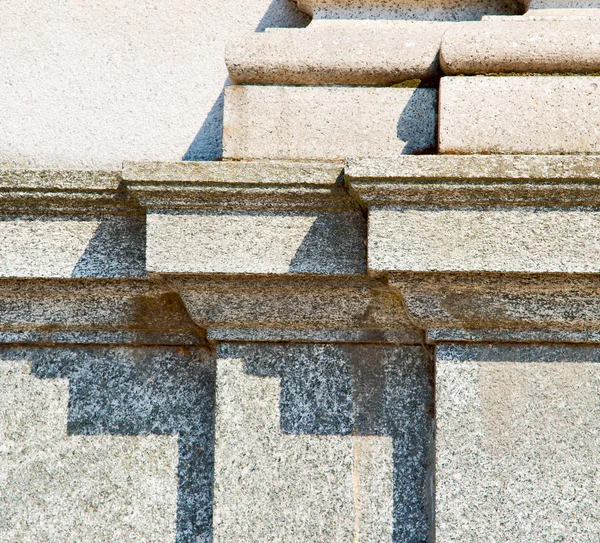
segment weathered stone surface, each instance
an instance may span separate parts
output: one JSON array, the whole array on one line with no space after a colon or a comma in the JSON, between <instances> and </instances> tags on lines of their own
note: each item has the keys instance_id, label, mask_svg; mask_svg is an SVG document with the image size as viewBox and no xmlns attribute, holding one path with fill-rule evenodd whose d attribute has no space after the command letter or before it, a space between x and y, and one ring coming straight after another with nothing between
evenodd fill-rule
<instances>
[{"instance_id":1,"label":"weathered stone surface","mask_svg":"<svg viewBox=\"0 0 600 543\"><path fill-rule=\"evenodd\" d=\"M432 273L401 273L390 276L390 285L397 290L414 325L426 329L427 341L431 343L442 341L535 341L600 343L600 282L596 275L550 274Z\"/></svg>"},{"instance_id":2,"label":"weathered stone surface","mask_svg":"<svg viewBox=\"0 0 600 543\"><path fill-rule=\"evenodd\" d=\"M559 272L576 273L597 272L600 267L600 213L596 210L542 208L532 209L516 207L494 208L453 208L431 206L415 207L399 207L371 208L369 219L368 267L374 271L483 271L506 272Z\"/></svg>"},{"instance_id":3,"label":"weathered stone surface","mask_svg":"<svg viewBox=\"0 0 600 543\"><path fill-rule=\"evenodd\" d=\"M428 156L405 156L382 160L374 159L350 159L346 160L345 181L351 194L364 205L417 204L458 205L470 204L503 205L510 204L552 206L595 206L600 196L600 158L596 156L486 155L432 155Z\"/></svg>"},{"instance_id":4,"label":"weathered stone surface","mask_svg":"<svg viewBox=\"0 0 600 543\"><path fill-rule=\"evenodd\" d=\"M378 88L233 86L226 89L225 101L223 153L225 158L256 158L329 160L342 159L348 156L390 156L434 150L436 143L437 93L434 89Z\"/></svg>"},{"instance_id":5,"label":"weathered stone surface","mask_svg":"<svg viewBox=\"0 0 600 543\"><path fill-rule=\"evenodd\" d=\"M392 19L443 20L449 21L464 20L476 20L487 14L518 14L522 12L521 0L371 0L293 0L298 5L299 9L317 19Z\"/></svg>"},{"instance_id":6,"label":"weathered stone surface","mask_svg":"<svg viewBox=\"0 0 600 543\"><path fill-rule=\"evenodd\" d=\"M52 343L160 345L204 345L206 332L191 319L179 295L169 287L142 280L43 280L39 279L17 280L0 280L0 343Z\"/></svg>"},{"instance_id":7,"label":"weathered stone surface","mask_svg":"<svg viewBox=\"0 0 600 543\"><path fill-rule=\"evenodd\" d=\"M437 347L436 379L436 538L441 542L522 541L537 543L560 541L596 542L600 521L600 493L595 481L599 478L600 456L599 418L600 350L591 347L539 346L450 346Z\"/></svg>"},{"instance_id":8,"label":"weathered stone surface","mask_svg":"<svg viewBox=\"0 0 600 543\"><path fill-rule=\"evenodd\" d=\"M440 95L439 153L477 154L486 153L517 154L567 154L572 153L591 154L600 152L600 109L596 105L600 99L600 80L595 77L584 76L538 77L448 77L441 79Z\"/></svg>"},{"instance_id":9,"label":"weathered stone surface","mask_svg":"<svg viewBox=\"0 0 600 543\"><path fill-rule=\"evenodd\" d=\"M526 72L549 73L565 72L570 73L587 73L600 71L600 34L597 21L517 21L504 21L451 25L443 37L440 54L440 62L444 73L449 75Z\"/></svg>"},{"instance_id":10,"label":"weathered stone surface","mask_svg":"<svg viewBox=\"0 0 600 543\"><path fill-rule=\"evenodd\" d=\"M406 156L383 158L347 158L345 169L345 179L350 182L359 181L412 181L417 182L479 180L488 182L502 180L526 180L538 183L546 181L565 181L570 182L587 180L600 181L600 156L535 156L518 155L512 156L478 155L432 155L430 156Z\"/></svg>"},{"instance_id":11,"label":"weathered stone surface","mask_svg":"<svg viewBox=\"0 0 600 543\"><path fill-rule=\"evenodd\" d=\"M419 347L394 347L305 345L287 346L243 345L221 345L218 351L215 444L215 491L214 542L219 543L334 541L391 541L404 543L428 540L429 526L432 429L430 413L432 398L425 356Z\"/></svg>"},{"instance_id":12,"label":"weathered stone surface","mask_svg":"<svg viewBox=\"0 0 600 543\"><path fill-rule=\"evenodd\" d=\"M452 24L437 22L400 21L327 21L314 21L307 29L270 32L250 34L230 44L226 51L226 61L231 79L235 84L322 85L377 85L386 86L408 80L437 77L441 75L438 57L442 36Z\"/></svg>"},{"instance_id":13,"label":"weathered stone surface","mask_svg":"<svg viewBox=\"0 0 600 543\"><path fill-rule=\"evenodd\" d=\"M366 260L364 239L366 235L364 219L360 211L332 213L307 212L303 213L261 211L257 212L216 211L178 214L149 212L147 219L147 269L152 272L169 273L303 273L351 274L364 273L366 266Z\"/></svg>"},{"instance_id":14,"label":"weathered stone surface","mask_svg":"<svg viewBox=\"0 0 600 543\"><path fill-rule=\"evenodd\" d=\"M167 276L164 286L180 295L191 316L199 326L206 329L209 340L224 341L315 341L422 344L424 333L409 320L400 299L383 280L371 280L361 277L303 277L287 276L276 278L250 276L194 277Z\"/></svg>"},{"instance_id":15,"label":"weathered stone surface","mask_svg":"<svg viewBox=\"0 0 600 543\"><path fill-rule=\"evenodd\" d=\"M0 419L2 426L0 445L0 473L2 480L0 499L0 540L4 543L81 543L112 543L116 541L174 542L189 543L210 540L212 521L214 363L208 352L201 349L184 350L180 348L87 348L66 349L0 349Z\"/></svg>"},{"instance_id":16,"label":"weathered stone surface","mask_svg":"<svg viewBox=\"0 0 600 543\"><path fill-rule=\"evenodd\" d=\"M342 184L343 167L341 163L321 163L315 162L257 160L253 161L143 163L125 163L123 177L128 191L146 208L163 210L222 209L233 210L265 209L358 210L356 203L349 197Z\"/></svg>"},{"instance_id":17,"label":"weathered stone surface","mask_svg":"<svg viewBox=\"0 0 600 543\"><path fill-rule=\"evenodd\" d=\"M336 184L343 170L343 165L329 162L321 163L312 162L257 160L251 161L186 162L124 162L122 176L128 186L137 183L165 183L176 187L180 183L188 183L205 184L211 187L220 185L247 186L262 185L275 186L298 185L317 186L321 185L332 186Z\"/></svg>"}]
</instances>

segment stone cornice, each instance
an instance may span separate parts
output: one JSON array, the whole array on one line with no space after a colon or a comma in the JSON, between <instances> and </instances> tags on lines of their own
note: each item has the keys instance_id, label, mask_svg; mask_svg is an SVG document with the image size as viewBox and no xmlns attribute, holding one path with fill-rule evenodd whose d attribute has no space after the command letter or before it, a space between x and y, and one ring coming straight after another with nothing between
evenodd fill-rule
<instances>
[{"instance_id":1,"label":"stone cornice","mask_svg":"<svg viewBox=\"0 0 600 543\"><path fill-rule=\"evenodd\" d=\"M505 274L483 273L407 273L390 275L390 283L399 293L409 314L417 325L427 330L427 342L432 343L447 341L482 341L587 342L596 343L600 341L600 276L579 274Z\"/></svg>"},{"instance_id":2,"label":"stone cornice","mask_svg":"<svg viewBox=\"0 0 600 543\"><path fill-rule=\"evenodd\" d=\"M226 162L128 163L124 165L123 178L128 190L135 196L144 207L157 210L231 209L250 210L264 209L271 210L283 209L302 210L346 210L358 208L343 188L343 165L334 163L288 162L255 161L251 162Z\"/></svg>"},{"instance_id":3,"label":"stone cornice","mask_svg":"<svg viewBox=\"0 0 600 543\"><path fill-rule=\"evenodd\" d=\"M437 155L433 156L405 156L387 160L377 159L348 159L346 164L345 179L351 193L364 205L491 205L588 206L597 207L600 200L600 156L563 156Z\"/></svg>"},{"instance_id":4,"label":"stone cornice","mask_svg":"<svg viewBox=\"0 0 600 543\"><path fill-rule=\"evenodd\" d=\"M0 170L0 213L19 214L105 214L117 214L142 213L140 207L123 186L121 172L115 171L61 170L13 170Z\"/></svg>"}]
</instances>

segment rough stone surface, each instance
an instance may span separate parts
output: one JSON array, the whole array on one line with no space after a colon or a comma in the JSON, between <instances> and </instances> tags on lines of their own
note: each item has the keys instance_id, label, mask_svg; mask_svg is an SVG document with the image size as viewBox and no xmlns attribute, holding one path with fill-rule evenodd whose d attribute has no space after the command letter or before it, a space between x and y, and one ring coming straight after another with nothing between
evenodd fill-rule
<instances>
[{"instance_id":1,"label":"rough stone surface","mask_svg":"<svg viewBox=\"0 0 600 543\"><path fill-rule=\"evenodd\" d=\"M394 273L390 278L390 286L398 291L412 322L417 326L426 330L428 341L432 343L440 341L541 341L598 343L600 338L600 282L596 274L511 274L475 273L429 273Z\"/></svg>"},{"instance_id":2,"label":"rough stone surface","mask_svg":"<svg viewBox=\"0 0 600 543\"><path fill-rule=\"evenodd\" d=\"M430 156L405 156L382 160L374 159L350 159L346 161L345 181L350 193L365 206L398 204L403 205L505 205L509 204L571 207L584 206L595 206L600 196L600 161L598 156L484 155L434 155Z\"/></svg>"},{"instance_id":3,"label":"rough stone surface","mask_svg":"<svg viewBox=\"0 0 600 543\"><path fill-rule=\"evenodd\" d=\"M237 276L190 277L168 276L165 285L180 295L190 315L201 327L206 328L209 339L237 341L315 341L422 344L424 333L409 320L400 300L383 280L369 280L363 277L287 276L280 277Z\"/></svg>"},{"instance_id":4,"label":"rough stone surface","mask_svg":"<svg viewBox=\"0 0 600 543\"><path fill-rule=\"evenodd\" d=\"M7 543L81 543L110 543L121 541L197 543L210 541L212 513L214 363L204 350L114 348L103 349L91 348L73 349L0 349L0 476L3 482L0 497L0 541Z\"/></svg>"},{"instance_id":5,"label":"rough stone surface","mask_svg":"<svg viewBox=\"0 0 600 543\"><path fill-rule=\"evenodd\" d=\"M600 268L600 213L596 210L573 210L505 208L495 209L467 208L451 209L432 207L397 207L377 208L370 210L368 264L370 270L435 271L558 272L578 273L597 272Z\"/></svg>"},{"instance_id":6,"label":"rough stone surface","mask_svg":"<svg viewBox=\"0 0 600 543\"><path fill-rule=\"evenodd\" d=\"M139 277L145 275L145 220L143 215L105 215L98 217L75 217L52 215L17 218L12 215L0 215L0 277Z\"/></svg>"},{"instance_id":7,"label":"rough stone surface","mask_svg":"<svg viewBox=\"0 0 600 543\"><path fill-rule=\"evenodd\" d=\"M342 159L348 156L391 156L432 151L436 144L437 93L435 89L317 87L283 87L233 86L226 90L224 121L224 156L228 158L254 158L327 160Z\"/></svg>"},{"instance_id":8,"label":"rough stone surface","mask_svg":"<svg viewBox=\"0 0 600 543\"><path fill-rule=\"evenodd\" d=\"M60 280L38 279L0 280L0 343L10 344L37 343L47 344L60 343L94 344L173 345L204 345L205 333L190 317L179 295L167 286L156 284L146 280L110 280L70 279Z\"/></svg>"},{"instance_id":9,"label":"rough stone surface","mask_svg":"<svg viewBox=\"0 0 600 543\"><path fill-rule=\"evenodd\" d=\"M227 81L227 72L223 59L225 43L238 34L273 27L305 26L310 20L288 0L186 0L167 2L161 0L82 2L71 0L59 3L43 0L8 0L3 3L3 17L7 22L0 38L0 94L3 104L0 114L0 164L13 167L120 167L122 160L209 160L221 156L223 88Z\"/></svg>"},{"instance_id":10,"label":"rough stone surface","mask_svg":"<svg viewBox=\"0 0 600 543\"><path fill-rule=\"evenodd\" d=\"M596 482L600 474L600 436L599 421L600 352L596 347L522 346L445 346L437 348L436 379L436 534L437 541L469 543L485 541L527 541L533 543L557 541L597 542L600 520L600 493Z\"/></svg>"},{"instance_id":11,"label":"rough stone surface","mask_svg":"<svg viewBox=\"0 0 600 543\"><path fill-rule=\"evenodd\" d=\"M386 158L350 158L346 160L345 177L347 181L422 181L426 182L439 181L447 181L480 180L488 182L502 180L523 180L534 181L538 184L545 181L565 181L570 182L587 180L596 182L600 180L600 156L535 156L520 155L512 156L478 155L434 155L432 156L406 156Z\"/></svg>"},{"instance_id":12,"label":"rough stone surface","mask_svg":"<svg viewBox=\"0 0 600 543\"><path fill-rule=\"evenodd\" d=\"M527 72L548 73L566 72L571 73L587 73L600 71L600 32L597 21L516 21L512 22L504 21L452 25L444 35L441 46L440 61L444 73L448 75Z\"/></svg>"},{"instance_id":13,"label":"rough stone surface","mask_svg":"<svg viewBox=\"0 0 600 543\"><path fill-rule=\"evenodd\" d=\"M523 7L520 0L371 0L294 0L301 10L317 19L404 19L453 21L462 20L477 20L487 14L507 14L512 15L522 13Z\"/></svg>"},{"instance_id":14,"label":"rough stone surface","mask_svg":"<svg viewBox=\"0 0 600 543\"><path fill-rule=\"evenodd\" d=\"M324 213L248 212L222 212L185 213L184 214L148 213L147 258L148 271L166 273L315 273L344 274L363 273L366 267L364 218L360 212Z\"/></svg>"},{"instance_id":15,"label":"rough stone surface","mask_svg":"<svg viewBox=\"0 0 600 543\"><path fill-rule=\"evenodd\" d=\"M182 182L191 182L218 185L254 185L258 184L273 185L335 185L343 170L343 165L332 163L317 163L313 162L256 160L258 161L178 162L126 162L123 166L123 179L129 184L135 182L160 182L176 184Z\"/></svg>"},{"instance_id":16,"label":"rough stone surface","mask_svg":"<svg viewBox=\"0 0 600 543\"><path fill-rule=\"evenodd\" d=\"M488 153L515 154L592 154L600 152L600 108L596 105L600 99L600 79L588 76L539 77L442 77L440 89L439 153L475 154Z\"/></svg>"},{"instance_id":17,"label":"rough stone surface","mask_svg":"<svg viewBox=\"0 0 600 543\"><path fill-rule=\"evenodd\" d=\"M387 86L407 80L432 78L441 75L438 57L442 36L452 24L437 22L396 21L345 21L315 21L306 29L249 34L228 45L226 53L226 62L232 81L237 84L320 85L376 85Z\"/></svg>"},{"instance_id":18,"label":"rough stone surface","mask_svg":"<svg viewBox=\"0 0 600 543\"><path fill-rule=\"evenodd\" d=\"M317 541L354 542L392 541L402 543L427 541L432 427L429 412L432 399L424 355L419 347L337 347L324 345L268 346L261 345L231 346L219 346L217 369L217 403L215 437L215 492L214 543L291 542Z\"/></svg>"}]
</instances>

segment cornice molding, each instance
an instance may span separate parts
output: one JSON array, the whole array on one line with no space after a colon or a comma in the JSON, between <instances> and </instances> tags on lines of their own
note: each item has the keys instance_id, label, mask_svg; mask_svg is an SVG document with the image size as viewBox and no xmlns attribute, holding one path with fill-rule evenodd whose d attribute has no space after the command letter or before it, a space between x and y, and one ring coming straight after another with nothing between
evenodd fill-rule
<instances>
[{"instance_id":1,"label":"cornice molding","mask_svg":"<svg viewBox=\"0 0 600 543\"><path fill-rule=\"evenodd\" d=\"M348 210L357 209L357 205L348 195L343 186L343 164L338 163L255 161L250 162L232 161L225 162L125 163L123 171L123 179L127 188L141 205L151 210L195 210L202 209L259 210Z\"/></svg>"},{"instance_id":2,"label":"cornice molding","mask_svg":"<svg viewBox=\"0 0 600 543\"><path fill-rule=\"evenodd\" d=\"M390 275L390 285L398 291L410 316L419 327L426 329L427 341L431 343L450 341L486 342L490 341L515 342L600 342L600 276L579 274L507 274L485 273L406 273Z\"/></svg>"},{"instance_id":3,"label":"cornice molding","mask_svg":"<svg viewBox=\"0 0 600 543\"><path fill-rule=\"evenodd\" d=\"M600 156L484 155L434 155L430 156L406 156L389 159L347 159L345 171L345 180L351 194L364 205L371 206L396 205L439 205L450 206L473 205L504 205L577 207L581 206L598 207L600 200Z\"/></svg>"}]
</instances>

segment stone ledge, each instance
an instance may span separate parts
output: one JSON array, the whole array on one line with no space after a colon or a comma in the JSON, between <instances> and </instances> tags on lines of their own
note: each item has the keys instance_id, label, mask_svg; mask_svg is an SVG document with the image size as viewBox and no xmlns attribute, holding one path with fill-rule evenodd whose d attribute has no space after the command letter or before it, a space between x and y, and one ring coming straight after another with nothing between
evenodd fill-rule
<instances>
[{"instance_id":1,"label":"stone ledge","mask_svg":"<svg viewBox=\"0 0 600 543\"><path fill-rule=\"evenodd\" d=\"M128 190L137 197L143 206L152 210L235 209L241 210L264 209L283 209L356 210L357 206L345 191L342 183L343 165L334 163L283 161L223 161L219 162L129 162L124 164L123 178Z\"/></svg>"},{"instance_id":2,"label":"stone ledge","mask_svg":"<svg viewBox=\"0 0 600 543\"><path fill-rule=\"evenodd\" d=\"M387 86L413 79L427 79L441 76L438 56L443 33L453 25L445 22L393 21L328 21L315 21L306 29L295 29L250 34L229 44L226 51L226 62L232 82L236 84L321 85L354 85Z\"/></svg>"},{"instance_id":3,"label":"stone ledge","mask_svg":"<svg viewBox=\"0 0 600 543\"><path fill-rule=\"evenodd\" d=\"M208 339L216 341L315 341L419 344L423 339L423 332L408 319L397 293L390 289L385 280L371 280L364 277L309 277L279 278L263 276L186 276L169 275L162 277L182 298L193 319L201 326L207 329Z\"/></svg>"},{"instance_id":4,"label":"stone ledge","mask_svg":"<svg viewBox=\"0 0 600 543\"><path fill-rule=\"evenodd\" d=\"M169 345L205 345L205 331L193 322L177 293L149 280L43 280L39 279L19 280L0 280L0 343L30 343L53 344L65 343L90 344Z\"/></svg>"},{"instance_id":5,"label":"stone ledge","mask_svg":"<svg viewBox=\"0 0 600 543\"><path fill-rule=\"evenodd\" d=\"M407 273L390 275L390 284L401 296L406 309L417 326L427 329L427 342L460 341L480 342L491 341L543 342L547 341L600 343L600 276L580 274L535 274L431 273L427 274Z\"/></svg>"},{"instance_id":6,"label":"stone ledge","mask_svg":"<svg viewBox=\"0 0 600 543\"><path fill-rule=\"evenodd\" d=\"M345 170L345 180L352 195L364 205L420 204L427 205L525 205L570 207L575 206L596 206L600 195L600 156L470 155L437 155L433 156L408 156L389 159L347 159Z\"/></svg>"}]
</instances>

